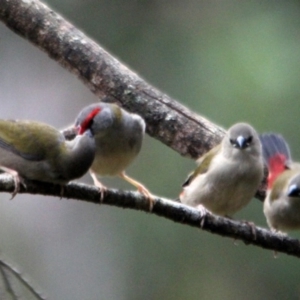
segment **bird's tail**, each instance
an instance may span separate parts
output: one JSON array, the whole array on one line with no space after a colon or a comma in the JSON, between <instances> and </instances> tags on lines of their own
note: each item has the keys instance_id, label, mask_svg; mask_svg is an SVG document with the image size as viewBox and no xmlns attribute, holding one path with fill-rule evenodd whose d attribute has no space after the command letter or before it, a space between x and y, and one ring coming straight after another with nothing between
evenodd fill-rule
<instances>
[{"instance_id":1,"label":"bird's tail","mask_svg":"<svg viewBox=\"0 0 300 300\"><path fill-rule=\"evenodd\" d=\"M268 187L271 188L274 182L279 175L287 169L289 169L292 163L292 160L289 147L286 141L281 135L273 133L266 133L261 135L260 136L260 140L262 145L263 155L266 164L268 168L269 173L268 180Z\"/></svg>"}]
</instances>

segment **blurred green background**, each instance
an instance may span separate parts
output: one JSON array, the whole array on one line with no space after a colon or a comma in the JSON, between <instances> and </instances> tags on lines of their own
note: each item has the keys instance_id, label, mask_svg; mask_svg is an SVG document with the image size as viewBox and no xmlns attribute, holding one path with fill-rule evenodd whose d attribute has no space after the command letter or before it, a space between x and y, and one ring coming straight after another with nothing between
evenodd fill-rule
<instances>
[{"instance_id":1,"label":"blurred green background","mask_svg":"<svg viewBox=\"0 0 300 300\"><path fill-rule=\"evenodd\" d=\"M275 260L272 252L224 238L141 212L83 203L77 201L29 195L19 195L11 202L9 194L0 194L0 227L1 253L31 277L31 281L40 287L51 299L68 300L106 300L173 299L300 299L300 265L298 259L282 254ZM49 0L48 4L149 82L195 111L226 128L238 121L250 122L259 132L274 131L282 133L289 142L295 159L300 159L299 139L300 59L300 1L295 1L179 0L168 1L106 0ZM0 64L1 118L34 119L49 123L59 128L69 125L82 107L98 100L82 83L42 52L0 24ZM155 194L176 198L182 182L195 163L147 136L140 156L128 170L129 174L142 182ZM261 203L255 200L234 218L250 220L261 226L266 226ZM117 179L102 180L109 186L130 189L128 185ZM91 179L87 176L82 180L91 184ZM299 233L291 233L295 237L300 237Z\"/></svg>"}]
</instances>

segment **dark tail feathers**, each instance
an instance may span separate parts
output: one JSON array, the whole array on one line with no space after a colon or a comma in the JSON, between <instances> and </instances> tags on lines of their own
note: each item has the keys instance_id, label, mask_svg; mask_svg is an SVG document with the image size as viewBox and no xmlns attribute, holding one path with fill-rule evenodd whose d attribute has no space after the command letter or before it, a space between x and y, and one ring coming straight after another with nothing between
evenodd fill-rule
<instances>
[{"instance_id":1,"label":"dark tail feathers","mask_svg":"<svg viewBox=\"0 0 300 300\"><path fill-rule=\"evenodd\" d=\"M273 133L267 133L260 135L260 139L262 146L263 152L263 156L266 164L268 164L269 160L277 154L282 154L285 156L287 164L291 163L292 160L289 147L287 143L283 137L281 135Z\"/></svg>"}]
</instances>

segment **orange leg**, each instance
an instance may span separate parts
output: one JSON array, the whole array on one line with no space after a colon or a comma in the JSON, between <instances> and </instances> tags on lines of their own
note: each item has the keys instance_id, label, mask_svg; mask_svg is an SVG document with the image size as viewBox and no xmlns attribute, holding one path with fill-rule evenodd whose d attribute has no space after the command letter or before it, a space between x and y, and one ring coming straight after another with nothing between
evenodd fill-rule
<instances>
[{"instance_id":1,"label":"orange leg","mask_svg":"<svg viewBox=\"0 0 300 300\"><path fill-rule=\"evenodd\" d=\"M126 181L137 188L137 190L145 196L149 201L149 211L152 211L154 203L154 196L150 193L146 187L139 182L132 178L127 175L126 175L125 171L124 171L119 174L118 174L120 178L124 179Z\"/></svg>"}]
</instances>

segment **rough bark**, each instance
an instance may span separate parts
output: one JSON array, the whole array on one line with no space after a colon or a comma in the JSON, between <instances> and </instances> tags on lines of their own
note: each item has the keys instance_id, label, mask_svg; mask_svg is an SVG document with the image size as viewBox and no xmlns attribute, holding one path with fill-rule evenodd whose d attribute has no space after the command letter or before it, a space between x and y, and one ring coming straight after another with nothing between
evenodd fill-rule
<instances>
[{"instance_id":1,"label":"rough bark","mask_svg":"<svg viewBox=\"0 0 300 300\"><path fill-rule=\"evenodd\" d=\"M76 75L88 86L90 90L101 98L106 95L105 101L116 102L128 110L137 113L143 117L147 124L147 132L151 135L183 155L194 158L198 157L220 141L224 133L222 129L204 118L197 115L173 99L151 86L121 63L84 34L45 5L36 0L0 0L0 19L12 30L34 44L67 69Z\"/></svg>"},{"instance_id":2,"label":"rough bark","mask_svg":"<svg viewBox=\"0 0 300 300\"><path fill-rule=\"evenodd\" d=\"M242 240L246 245L250 244L264 248L288 254L293 256L300 257L300 241L283 235L277 234L263 228L257 227L253 224L241 221L237 221L213 215L208 212L202 213L198 210L179 203L174 201L158 197L154 198L154 205L151 213L178 223L184 224L216 234L226 237L234 238L236 240ZM71 183L64 187L63 197L67 199L72 199L79 200L100 205L103 204L143 211L149 213L149 200L137 192L124 191L113 189L108 189L105 193L102 201L100 204L100 196L98 188L89 185L78 183ZM22 185L19 193L39 194L51 196L61 197L61 186L45 183L31 181L25 180L26 188ZM14 183L11 175L0 175L0 191L5 192L14 192Z\"/></svg>"}]
</instances>

